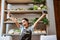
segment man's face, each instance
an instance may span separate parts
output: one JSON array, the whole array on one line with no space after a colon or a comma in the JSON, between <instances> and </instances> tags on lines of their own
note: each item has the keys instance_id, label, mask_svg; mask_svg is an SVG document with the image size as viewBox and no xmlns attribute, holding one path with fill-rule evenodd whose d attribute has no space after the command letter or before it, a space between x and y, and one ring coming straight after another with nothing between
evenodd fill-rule
<instances>
[{"instance_id":1,"label":"man's face","mask_svg":"<svg viewBox=\"0 0 60 40\"><path fill-rule=\"evenodd\" d=\"M22 25L27 28L29 25L27 21L26 20L22 20Z\"/></svg>"}]
</instances>

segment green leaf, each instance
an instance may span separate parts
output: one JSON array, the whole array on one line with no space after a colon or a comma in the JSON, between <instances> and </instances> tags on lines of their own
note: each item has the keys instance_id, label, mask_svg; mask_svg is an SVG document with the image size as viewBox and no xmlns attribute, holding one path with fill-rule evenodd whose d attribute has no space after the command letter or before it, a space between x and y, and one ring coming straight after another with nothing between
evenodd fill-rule
<instances>
[{"instance_id":1,"label":"green leaf","mask_svg":"<svg viewBox=\"0 0 60 40\"><path fill-rule=\"evenodd\" d=\"M20 29L16 29L13 31L17 32L21 32L21 30Z\"/></svg>"},{"instance_id":2,"label":"green leaf","mask_svg":"<svg viewBox=\"0 0 60 40\"><path fill-rule=\"evenodd\" d=\"M48 25L49 23L48 19L45 17L42 19L43 23Z\"/></svg>"},{"instance_id":3,"label":"green leaf","mask_svg":"<svg viewBox=\"0 0 60 40\"><path fill-rule=\"evenodd\" d=\"M34 5L33 9L36 10L38 9L38 6L36 5Z\"/></svg>"}]
</instances>

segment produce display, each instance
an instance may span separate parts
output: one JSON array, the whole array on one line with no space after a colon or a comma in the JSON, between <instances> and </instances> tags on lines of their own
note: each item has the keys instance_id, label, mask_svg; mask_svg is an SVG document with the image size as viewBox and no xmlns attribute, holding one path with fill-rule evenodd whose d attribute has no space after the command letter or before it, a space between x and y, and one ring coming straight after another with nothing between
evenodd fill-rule
<instances>
[{"instance_id":1,"label":"produce display","mask_svg":"<svg viewBox=\"0 0 60 40\"><path fill-rule=\"evenodd\" d=\"M18 29L10 29L8 33L9 34L20 34L21 31Z\"/></svg>"},{"instance_id":2,"label":"produce display","mask_svg":"<svg viewBox=\"0 0 60 40\"><path fill-rule=\"evenodd\" d=\"M27 9L29 10L33 10L33 7L29 8Z\"/></svg>"},{"instance_id":3,"label":"produce display","mask_svg":"<svg viewBox=\"0 0 60 40\"><path fill-rule=\"evenodd\" d=\"M46 35L46 31L44 30L40 31L42 30L36 30L32 33L37 34L44 34L45 33Z\"/></svg>"},{"instance_id":4,"label":"produce display","mask_svg":"<svg viewBox=\"0 0 60 40\"><path fill-rule=\"evenodd\" d=\"M49 23L49 21L45 16L42 20L44 24L48 25Z\"/></svg>"},{"instance_id":5,"label":"produce display","mask_svg":"<svg viewBox=\"0 0 60 40\"><path fill-rule=\"evenodd\" d=\"M15 34L19 35L21 32L19 29L10 29L8 33L8 34L12 34L10 35ZM32 33L36 34L40 34L45 33L47 32L44 30L36 30Z\"/></svg>"},{"instance_id":6,"label":"produce display","mask_svg":"<svg viewBox=\"0 0 60 40\"><path fill-rule=\"evenodd\" d=\"M14 29L10 29L12 30L9 30L8 34L14 34Z\"/></svg>"},{"instance_id":7,"label":"produce display","mask_svg":"<svg viewBox=\"0 0 60 40\"><path fill-rule=\"evenodd\" d=\"M46 33L46 31L44 30L40 31L43 33Z\"/></svg>"},{"instance_id":8,"label":"produce display","mask_svg":"<svg viewBox=\"0 0 60 40\"><path fill-rule=\"evenodd\" d=\"M13 11L18 10L16 11L25 10L46 10L47 8L47 6L42 4L39 5L41 6L36 5L32 5L34 6L27 9L26 8L22 8L12 9L9 9Z\"/></svg>"},{"instance_id":9,"label":"produce display","mask_svg":"<svg viewBox=\"0 0 60 40\"><path fill-rule=\"evenodd\" d=\"M33 25L37 20L38 18L34 18L32 21Z\"/></svg>"},{"instance_id":10,"label":"produce display","mask_svg":"<svg viewBox=\"0 0 60 40\"><path fill-rule=\"evenodd\" d=\"M45 17L41 20L44 24L48 25L49 24L49 20ZM34 18L32 21L33 25L38 19L38 18Z\"/></svg>"},{"instance_id":11,"label":"produce display","mask_svg":"<svg viewBox=\"0 0 60 40\"><path fill-rule=\"evenodd\" d=\"M47 6L46 6L42 4L41 3L40 8L43 10L47 9Z\"/></svg>"},{"instance_id":12,"label":"produce display","mask_svg":"<svg viewBox=\"0 0 60 40\"><path fill-rule=\"evenodd\" d=\"M36 10L38 10L38 6L36 5L34 5L33 9Z\"/></svg>"},{"instance_id":13,"label":"produce display","mask_svg":"<svg viewBox=\"0 0 60 40\"><path fill-rule=\"evenodd\" d=\"M22 10L26 10L23 8L19 8L15 9L9 9L13 11L18 10L16 11Z\"/></svg>"}]
</instances>

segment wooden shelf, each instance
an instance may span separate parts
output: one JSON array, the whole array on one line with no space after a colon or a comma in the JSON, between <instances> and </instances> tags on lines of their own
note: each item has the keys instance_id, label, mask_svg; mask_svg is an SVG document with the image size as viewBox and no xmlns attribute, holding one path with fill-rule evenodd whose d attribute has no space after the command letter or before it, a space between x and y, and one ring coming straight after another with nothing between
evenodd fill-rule
<instances>
[{"instance_id":1,"label":"wooden shelf","mask_svg":"<svg viewBox=\"0 0 60 40\"><path fill-rule=\"evenodd\" d=\"M22 0L14 0L16 1L12 0L7 0L6 3L11 4L44 4L44 3L32 2L32 0L24 1L25 0L20 1Z\"/></svg>"},{"instance_id":2,"label":"wooden shelf","mask_svg":"<svg viewBox=\"0 0 60 40\"><path fill-rule=\"evenodd\" d=\"M7 24L11 24L15 22L11 21L6 21L3 23ZM21 21L17 21L20 23L21 23ZM31 21L28 23L33 23Z\"/></svg>"},{"instance_id":3,"label":"wooden shelf","mask_svg":"<svg viewBox=\"0 0 60 40\"><path fill-rule=\"evenodd\" d=\"M42 12L42 10L10 10L9 9L10 13L15 13L13 14L18 13L22 13L20 14L25 13L36 13L37 14ZM8 12L8 10L5 10L5 12Z\"/></svg>"},{"instance_id":4,"label":"wooden shelf","mask_svg":"<svg viewBox=\"0 0 60 40\"><path fill-rule=\"evenodd\" d=\"M32 35L46 35L48 33L32 33ZM20 34L2 34L5 36L11 36L18 35L22 35Z\"/></svg>"},{"instance_id":5,"label":"wooden shelf","mask_svg":"<svg viewBox=\"0 0 60 40\"><path fill-rule=\"evenodd\" d=\"M8 20L8 21L3 22L6 24L11 24L15 22L11 21ZM34 23L31 21L29 21L29 23ZM44 21L38 21L42 23ZM17 21L20 23L21 23L21 21Z\"/></svg>"},{"instance_id":6,"label":"wooden shelf","mask_svg":"<svg viewBox=\"0 0 60 40\"><path fill-rule=\"evenodd\" d=\"M11 2L7 2L5 3L12 4L44 4L44 3L32 2L22 2L18 3L20 2L16 3Z\"/></svg>"},{"instance_id":7,"label":"wooden shelf","mask_svg":"<svg viewBox=\"0 0 60 40\"><path fill-rule=\"evenodd\" d=\"M15 22L11 21L5 21L4 23L7 24L11 24ZM28 22L31 23L33 22ZM42 22L41 20L40 22ZM20 21L19 23L21 23Z\"/></svg>"},{"instance_id":8,"label":"wooden shelf","mask_svg":"<svg viewBox=\"0 0 60 40\"><path fill-rule=\"evenodd\" d=\"M11 24L15 22L11 21L6 21L3 23L7 24ZM19 23L20 23L20 22L19 21Z\"/></svg>"}]
</instances>

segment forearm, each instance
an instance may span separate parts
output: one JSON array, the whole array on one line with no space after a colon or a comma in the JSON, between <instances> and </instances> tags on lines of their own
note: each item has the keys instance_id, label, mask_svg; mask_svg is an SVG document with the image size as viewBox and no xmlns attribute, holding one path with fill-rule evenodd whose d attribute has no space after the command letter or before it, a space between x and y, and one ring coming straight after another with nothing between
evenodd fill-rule
<instances>
[{"instance_id":1,"label":"forearm","mask_svg":"<svg viewBox=\"0 0 60 40\"><path fill-rule=\"evenodd\" d=\"M47 14L44 14L40 17L39 18L36 22L36 23L42 20L46 15Z\"/></svg>"},{"instance_id":2,"label":"forearm","mask_svg":"<svg viewBox=\"0 0 60 40\"><path fill-rule=\"evenodd\" d=\"M9 18L15 23L18 28L20 27L20 24L18 23L16 18L11 18L13 17Z\"/></svg>"},{"instance_id":3,"label":"forearm","mask_svg":"<svg viewBox=\"0 0 60 40\"><path fill-rule=\"evenodd\" d=\"M18 28L20 27L19 23L18 23L16 18L12 17L11 16L11 15L9 10L7 15L9 16L9 20L10 19L15 23Z\"/></svg>"},{"instance_id":4,"label":"forearm","mask_svg":"<svg viewBox=\"0 0 60 40\"><path fill-rule=\"evenodd\" d=\"M20 24L16 21L15 23L18 28L20 27Z\"/></svg>"},{"instance_id":5,"label":"forearm","mask_svg":"<svg viewBox=\"0 0 60 40\"><path fill-rule=\"evenodd\" d=\"M42 20L46 15L47 14L44 14L40 17L39 18L34 24L34 27L36 27L38 22Z\"/></svg>"}]
</instances>

